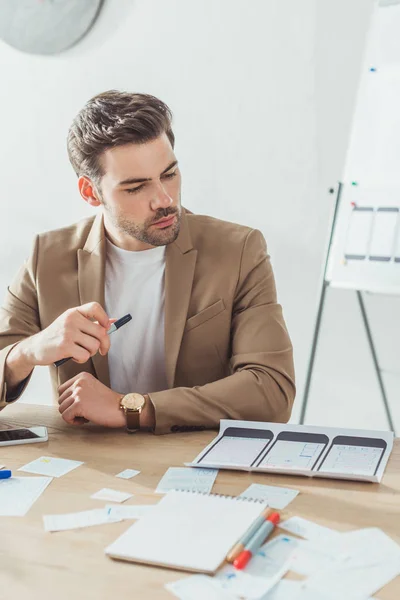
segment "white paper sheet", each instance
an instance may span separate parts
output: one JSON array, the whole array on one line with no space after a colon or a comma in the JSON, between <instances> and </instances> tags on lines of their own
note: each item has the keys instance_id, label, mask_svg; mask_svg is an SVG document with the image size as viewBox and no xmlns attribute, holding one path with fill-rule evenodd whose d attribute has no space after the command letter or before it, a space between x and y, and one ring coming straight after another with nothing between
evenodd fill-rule
<instances>
[{"instance_id":1,"label":"white paper sheet","mask_svg":"<svg viewBox=\"0 0 400 600\"><path fill-rule=\"evenodd\" d=\"M400 561L400 546L378 528L368 528L342 533L334 539L325 540L322 538L313 542L301 540L298 545L292 557L291 570L304 575L312 575L327 569L345 566L346 568L359 567L367 568L371 565L380 563Z\"/></svg>"},{"instance_id":2,"label":"white paper sheet","mask_svg":"<svg viewBox=\"0 0 400 600\"><path fill-rule=\"evenodd\" d=\"M12 477L8 479L0 481L0 516L25 516L28 511L34 503L52 481L52 477Z\"/></svg>"},{"instance_id":3,"label":"white paper sheet","mask_svg":"<svg viewBox=\"0 0 400 600\"><path fill-rule=\"evenodd\" d=\"M298 544L292 556L291 563L291 570L297 573L305 576L309 576L323 569L329 568L335 563L340 562L340 557L332 553L330 543L321 543L317 545L315 543L305 540L297 540Z\"/></svg>"},{"instance_id":4,"label":"white paper sheet","mask_svg":"<svg viewBox=\"0 0 400 600\"><path fill-rule=\"evenodd\" d=\"M365 528L357 530L343 533L331 546L331 552L342 556L346 566L367 566L387 561L397 561L400 565L400 546L391 538L378 528Z\"/></svg>"},{"instance_id":5,"label":"white paper sheet","mask_svg":"<svg viewBox=\"0 0 400 600\"><path fill-rule=\"evenodd\" d=\"M52 457L43 456L19 468L18 470L30 473L55 477L59 477L64 475L83 464L84 462Z\"/></svg>"},{"instance_id":6,"label":"white paper sheet","mask_svg":"<svg viewBox=\"0 0 400 600\"><path fill-rule=\"evenodd\" d=\"M0 469L3 469L5 466L6 465L0 465Z\"/></svg>"},{"instance_id":7,"label":"white paper sheet","mask_svg":"<svg viewBox=\"0 0 400 600\"><path fill-rule=\"evenodd\" d=\"M300 540L288 535L279 535L263 545L257 553L252 558L246 567L245 572L253 575L270 577L274 576L286 566L287 566L297 548Z\"/></svg>"},{"instance_id":8,"label":"white paper sheet","mask_svg":"<svg viewBox=\"0 0 400 600\"><path fill-rule=\"evenodd\" d=\"M151 505L106 505L106 509L111 516L121 519L121 520L138 519L140 518L152 510L155 507Z\"/></svg>"},{"instance_id":9,"label":"white paper sheet","mask_svg":"<svg viewBox=\"0 0 400 600\"><path fill-rule=\"evenodd\" d=\"M106 509L103 508L97 509L71 513L50 515L44 515L43 518L45 531L51 532L76 529L108 523L119 522L117 521L123 520L114 516L116 515L110 515Z\"/></svg>"},{"instance_id":10,"label":"white paper sheet","mask_svg":"<svg viewBox=\"0 0 400 600\"><path fill-rule=\"evenodd\" d=\"M205 575L194 575L165 585L165 588L178 598L181 600L237 600L237 597L220 588L213 583L213 578Z\"/></svg>"},{"instance_id":11,"label":"white paper sheet","mask_svg":"<svg viewBox=\"0 0 400 600\"><path fill-rule=\"evenodd\" d=\"M335 538L341 534L334 530L317 524L301 517L294 516L280 523L279 527L284 530L312 541L320 541L327 542L330 538Z\"/></svg>"},{"instance_id":12,"label":"white paper sheet","mask_svg":"<svg viewBox=\"0 0 400 600\"><path fill-rule=\"evenodd\" d=\"M244 597L250 600L262 599L265 594L274 587L277 583L287 572L289 568L289 563L272 577L257 576L251 575L244 571L236 570L230 565L224 567L214 576L214 582L222 587L221 588L237 596Z\"/></svg>"},{"instance_id":13,"label":"white paper sheet","mask_svg":"<svg viewBox=\"0 0 400 600\"><path fill-rule=\"evenodd\" d=\"M284 579L277 583L278 584L260 600L378 600L378 598L374 598L363 596L362 599L358 596L357 598L348 596L344 598L334 598L329 595L327 591L323 592L319 590L313 590L309 588L304 588L304 581L295 581Z\"/></svg>"},{"instance_id":14,"label":"white paper sheet","mask_svg":"<svg viewBox=\"0 0 400 600\"><path fill-rule=\"evenodd\" d=\"M384 208L380 207L375 213L370 246L369 259L374 260L389 261L392 257L394 253L395 241L395 237L399 213L399 210L393 207L389 208Z\"/></svg>"},{"instance_id":15,"label":"white paper sheet","mask_svg":"<svg viewBox=\"0 0 400 600\"><path fill-rule=\"evenodd\" d=\"M258 484L251 484L245 491L240 494L240 497L252 498L253 499L262 500L271 507L278 509L284 509L299 493L299 491L288 488Z\"/></svg>"},{"instance_id":16,"label":"white paper sheet","mask_svg":"<svg viewBox=\"0 0 400 600\"><path fill-rule=\"evenodd\" d=\"M301 590L302 582L283 579L274 586L261 600L298 600L298 596Z\"/></svg>"},{"instance_id":17,"label":"white paper sheet","mask_svg":"<svg viewBox=\"0 0 400 600\"><path fill-rule=\"evenodd\" d=\"M350 260L353 259L363 259L367 256L368 252L374 213L372 207L355 207L351 213L347 233L345 251L345 257Z\"/></svg>"},{"instance_id":18,"label":"white paper sheet","mask_svg":"<svg viewBox=\"0 0 400 600\"><path fill-rule=\"evenodd\" d=\"M126 469L116 475L116 477L124 479L129 479L139 474L141 472L140 471L132 469Z\"/></svg>"},{"instance_id":19,"label":"white paper sheet","mask_svg":"<svg viewBox=\"0 0 400 600\"><path fill-rule=\"evenodd\" d=\"M155 492L159 494L174 490L195 491L203 493L210 493L216 478L218 470L208 469L194 469L182 467L170 467L166 472L160 481Z\"/></svg>"},{"instance_id":20,"label":"white paper sheet","mask_svg":"<svg viewBox=\"0 0 400 600\"><path fill-rule=\"evenodd\" d=\"M133 494L128 493L115 490L108 488L103 488L89 497L93 499L103 500L107 501L118 502L120 503L125 501L128 499L133 497Z\"/></svg>"},{"instance_id":21,"label":"white paper sheet","mask_svg":"<svg viewBox=\"0 0 400 600\"><path fill-rule=\"evenodd\" d=\"M400 546L378 528L368 528L339 534L337 537L317 540L313 542L301 542L299 546L295 551L292 559L291 570L310 576L307 582L307 594L312 590L316 593L324 594L331 599L346 597L356 600L365 598L374 593L400 573Z\"/></svg>"},{"instance_id":22,"label":"white paper sheet","mask_svg":"<svg viewBox=\"0 0 400 600\"><path fill-rule=\"evenodd\" d=\"M321 593L328 594L328 598L332 600L339 598L349 598L356 600L363 600L368 596L375 593L397 576L400 574L400 562L394 562L382 563L366 567L337 567L322 571L308 579L305 585L306 589L309 588Z\"/></svg>"}]
</instances>

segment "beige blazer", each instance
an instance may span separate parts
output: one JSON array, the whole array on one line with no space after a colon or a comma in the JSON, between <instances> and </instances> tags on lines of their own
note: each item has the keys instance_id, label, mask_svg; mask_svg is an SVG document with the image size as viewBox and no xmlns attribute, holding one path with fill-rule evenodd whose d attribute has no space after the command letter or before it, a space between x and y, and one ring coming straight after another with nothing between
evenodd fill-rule
<instances>
[{"instance_id":1,"label":"beige blazer","mask_svg":"<svg viewBox=\"0 0 400 600\"><path fill-rule=\"evenodd\" d=\"M182 210L181 230L177 240L167 247L165 281L165 352L168 389L150 394L156 413L156 433L218 427L221 418L283 422L289 419L295 395L292 347L282 314L281 306L277 302L274 278L264 239L260 231ZM7 355L15 343L44 329L68 308L95 301L104 306L105 238L102 214L65 228L37 235L31 256L8 289L4 305L0 310L0 409L7 405L4 366ZM110 385L107 357L97 354L83 365L70 361L58 369L50 365L52 386L56 399L58 386L81 371L90 372L106 385Z\"/></svg>"}]
</instances>

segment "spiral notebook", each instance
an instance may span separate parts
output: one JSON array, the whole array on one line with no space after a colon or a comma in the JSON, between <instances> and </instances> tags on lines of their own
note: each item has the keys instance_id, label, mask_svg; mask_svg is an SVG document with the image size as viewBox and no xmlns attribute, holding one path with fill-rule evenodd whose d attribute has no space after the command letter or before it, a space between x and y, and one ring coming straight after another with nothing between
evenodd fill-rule
<instances>
[{"instance_id":1,"label":"spiral notebook","mask_svg":"<svg viewBox=\"0 0 400 600\"><path fill-rule=\"evenodd\" d=\"M143 517L133 525L104 551L112 558L135 562L156 565L181 570L205 573L215 573L231 548L266 506L263 502L252 500L245 498L203 494L194 492L169 491L153 510Z\"/></svg>"}]
</instances>

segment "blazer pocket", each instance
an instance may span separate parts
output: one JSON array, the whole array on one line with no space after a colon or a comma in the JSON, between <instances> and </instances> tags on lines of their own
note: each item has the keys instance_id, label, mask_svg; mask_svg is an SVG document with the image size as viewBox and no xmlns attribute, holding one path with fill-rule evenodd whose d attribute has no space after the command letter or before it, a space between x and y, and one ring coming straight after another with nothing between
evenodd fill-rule
<instances>
[{"instance_id":1,"label":"blazer pocket","mask_svg":"<svg viewBox=\"0 0 400 600\"><path fill-rule=\"evenodd\" d=\"M185 328L185 332L186 332L202 324L216 316L225 310L225 306L223 300L219 299L218 301L203 310L195 315L191 317L187 320Z\"/></svg>"}]
</instances>

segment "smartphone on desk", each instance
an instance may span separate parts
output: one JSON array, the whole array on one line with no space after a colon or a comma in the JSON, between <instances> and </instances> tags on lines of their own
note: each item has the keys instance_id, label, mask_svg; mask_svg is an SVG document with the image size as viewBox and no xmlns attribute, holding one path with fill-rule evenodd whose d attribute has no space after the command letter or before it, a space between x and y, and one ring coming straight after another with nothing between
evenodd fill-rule
<instances>
[{"instance_id":1,"label":"smartphone on desk","mask_svg":"<svg viewBox=\"0 0 400 600\"><path fill-rule=\"evenodd\" d=\"M387 447L387 443L383 439L340 435L333 439L332 444L327 453L318 470L323 472L372 476L376 475L385 451Z\"/></svg>"},{"instance_id":2,"label":"smartphone on desk","mask_svg":"<svg viewBox=\"0 0 400 600\"><path fill-rule=\"evenodd\" d=\"M229 467L251 467L263 452L273 438L273 433L269 430L264 430L235 427L228 427L223 434L199 460L197 464L209 465L220 464Z\"/></svg>"},{"instance_id":3,"label":"smartphone on desk","mask_svg":"<svg viewBox=\"0 0 400 600\"><path fill-rule=\"evenodd\" d=\"M47 427L38 426L36 427L0 430L0 446L14 445L48 441Z\"/></svg>"},{"instance_id":4,"label":"smartphone on desk","mask_svg":"<svg viewBox=\"0 0 400 600\"><path fill-rule=\"evenodd\" d=\"M263 456L256 466L279 469L298 470L312 470L316 464L322 453L328 445L329 439L325 434L320 434L304 432L284 431L277 436L276 440Z\"/></svg>"}]
</instances>

